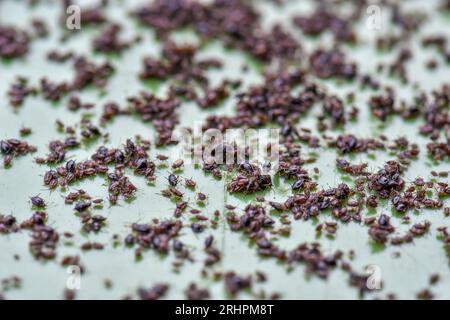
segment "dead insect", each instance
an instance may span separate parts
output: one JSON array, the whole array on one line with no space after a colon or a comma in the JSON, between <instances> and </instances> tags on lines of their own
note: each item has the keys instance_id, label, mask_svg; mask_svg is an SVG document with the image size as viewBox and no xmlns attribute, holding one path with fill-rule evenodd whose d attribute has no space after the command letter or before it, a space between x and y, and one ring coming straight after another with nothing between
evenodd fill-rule
<instances>
[{"instance_id":1,"label":"dead insect","mask_svg":"<svg viewBox=\"0 0 450 320\"><path fill-rule=\"evenodd\" d=\"M165 189L161 190L161 195L167 198L171 198L172 196L172 192L168 189Z\"/></svg>"},{"instance_id":2,"label":"dead insect","mask_svg":"<svg viewBox=\"0 0 450 320\"><path fill-rule=\"evenodd\" d=\"M245 162L241 164L240 163L239 168L240 170L248 173L252 173L254 171L254 167L249 163L247 162Z\"/></svg>"},{"instance_id":3,"label":"dead insect","mask_svg":"<svg viewBox=\"0 0 450 320\"><path fill-rule=\"evenodd\" d=\"M130 246L132 246L135 242L135 238L132 234L128 234L130 235L127 235L124 241L125 243L125 245Z\"/></svg>"},{"instance_id":4,"label":"dead insect","mask_svg":"<svg viewBox=\"0 0 450 320\"><path fill-rule=\"evenodd\" d=\"M181 159L176 160L172 165L172 168L175 169L180 168L184 163L185 162Z\"/></svg>"},{"instance_id":5,"label":"dead insect","mask_svg":"<svg viewBox=\"0 0 450 320\"><path fill-rule=\"evenodd\" d=\"M75 173L76 165L76 164L74 160L69 160L66 164L66 168L67 172L73 173L74 171Z\"/></svg>"},{"instance_id":6,"label":"dead insect","mask_svg":"<svg viewBox=\"0 0 450 320\"><path fill-rule=\"evenodd\" d=\"M175 174L170 174L168 178L168 181L170 185L174 187L177 186L178 182L178 180L177 176L173 175Z\"/></svg>"},{"instance_id":7,"label":"dead insect","mask_svg":"<svg viewBox=\"0 0 450 320\"><path fill-rule=\"evenodd\" d=\"M4 162L4 167L9 167L12 163L12 159L13 159L12 155L7 155L4 157L3 164Z\"/></svg>"},{"instance_id":8,"label":"dead insect","mask_svg":"<svg viewBox=\"0 0 450 320\"><path fill-rule=\"evenodd\" d=\"M11 153L13 149L11 145L8 142L4 141L0 141L0 152L4 154L9 154Z\"/></svg>"},{"instance_id":9,"label":"dead insect","mask_svg":"<svg viewBox=\"0 0 450 320\"><path fill-rule=\"evenodd\" d=\"M80 212L80 213L85 211L91 206L91 202L89 201L83 202L85 201L81 201L76 204L74 209L79 212Z\"/></svg>"},{"instance_id":10,"label":"dead insect","mask_svg":"<svg viewBox=\"0 0 450 320\"><path fill-rule=\"evenodd\" d=\"M213 176L217 179L222 179L222 172L221 174L220 169L216 168L217 169L213 169L211 173L212 173Z\"/></svg>"},{"instance_id":11,"label":"dead insect","mask_svg":"<svg viewBox=\"0 0 450 320\"><path fill-rule=\"evenodd\" d=\"M305 181L303 181L305 180L301 178L297 180L292 186L292 190L296 190L300 189L303 186Z\"/></svg>"},{"instance_id":12,"label":"dead insect","mask_svg":"<svg viewBox=\"0 0 450 320\"><path fill-rule=\"evenodd\" d=\"M439 274L433 274L430 276L430 280L429 281L431 285L433 285L437 284L440 280L440 278L441 278Z\"/></svg>"},{"instance_id":13,"label":"dead insect","mask_svg":"<svg viewBox=\"0 0 450 320\"><path fill-rule=\"evenodd\" d=\"M38 164L44 164L46 163L46 159L39 157L37 158L35 158L35 162Z\"/></svg>"},{"instance_id":14,"label":"dead insect","mask_svg":"<svg viewBox=\"0 0 450 320\"><path fill-rule=\"evenodd\" d=\"M169 191L174 195L178 197L183 197L183 193L174 187L170 187L172 188L169 188Z\"/></svg>"},{"instance_id":15,"label":"dead insect","mask_svg":"<svg viewBox=\"0 0 450 320\"><path fill-rule=\"evenodd\" d=\"M180 241L176 239L173 242L173 249L176 251L181 251L183 248L183 243Z\"/></svg>"},{"instance_id":16,"label":"dead insect","mask_svg":"<svg viewBox=\"0 0 450 320\"><path fill-rule=\"evenodd\" d=\"M19 132L21 136L27 136L31 134L32 133L32 129L31 128L23 127L22 127Z\"/></svg>"},{"instance_id":17,"label":"dead insect","mask_svg":"<svg viewBox=\"0 0 450 320\"><path fill-rule=\"evenodd\" d=\"M44 208L46 205L44 200L38 196L35 196L30 198L31 201L33 206L35 206L39 208Z\"/></svg>"},{"instance_id":18,"label":"dead insect","mask_svg":"<svg viewBox=\"0 0 450 320\"><path fill-rule=\"evenodd\" d=\"M168 157L164 155L159 154L159 155L156 156L157 159L161 161L164 161L168 159Z\"/></svg>"},{"instance_id":19,"label":"dead insect","mask_svg":"<svg viewBox=\"0 0 450 320\"><path fill-rule=\"evenodd\" d=\"M207 197L206 196L206 195L200 192L198 193L197 194L197 199L200 201L205 201Z\"/></svg>"},{"instance_id":20,"label":"dead insect","mask_svg":"<svg viewBox=\"0 0 450 320\"><path fill-rule=\"evenodd\" d=\"M277 210L282 211L286 209L286 207L284 203L280 203L271 201L269 203L273 208Z\"/></svg>"},{"instance_id":21,"label":"dead insect","mask_svg":"<svg viewBox=\"0 0 450 320\"><path fill-rule=\"evenodd\" d=\"M211 235L207 237L205 241L205 247L206 249L211 247L212 243L213 245L214 237Z\"/></svg>"},{"instance_id":22,"label":"dead insect","mask_svg":"<svg viewBox=\"0 0 450 320\"><path fill-rule=\"evenodd\" d=\"M179 202L178 202L176 206L180 211L184 211L187 207L188 206L188 202L186 201L181 201Z\"/></svg>"},{"instance_id":23,"label":"dead insect","mask_svg":"<svg viewBox=\"0 0 450 320\"><path fill-rule=\"evenodd\" d=\"M190 179L185 179L185 186L190 188L194 188L196 186L196 182L194 180Z\"/></svg>"},{"instance_id":24,"label":"dead insect","mask_svg":"<svg viewBox=\"0 0 450 320\"><path fill-rule=\"evenodd\" d=\"M204 229L203 225L202 225L198 223L192 223L191 228L192 229L194 233L201 233Z\"/></svg>"}]
</instances>

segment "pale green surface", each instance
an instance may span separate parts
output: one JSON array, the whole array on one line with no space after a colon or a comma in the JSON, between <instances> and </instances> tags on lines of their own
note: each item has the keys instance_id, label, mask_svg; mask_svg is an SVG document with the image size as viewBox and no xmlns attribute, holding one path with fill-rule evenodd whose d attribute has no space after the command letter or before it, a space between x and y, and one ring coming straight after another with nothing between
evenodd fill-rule
<instances>
[{"instance_id":1,"label":"pale green surface","mask_svg":"<svg viewBox=\"0 0 450 320\"><path fill-rule=\"evenodd\" d=\"M213 298L226 298L223 283L199 278L204 256L202 249L204 239L212 230L196 235L187 227L180 239L198 250L192 251L197 263L186 262L179 274L172 272L173 255L163 257L152 251L145 252L143 261L135 262L133 251L122 246L112 247L112 235L116 233L123 237L128 233L132 222L150 222L152 218L171 218L175 204L157 193L167 185L168 168L158 169L156 186L147 186L142 178L131 175L131 180L139 189L135 200L130 203L121 202L113 207L107 206L100 212L108 217L108 225L100 234L80 235L81 223L73 213L72 207L64 205L63 195L60 191L50 192L43 185L43 175L47 168L30 162L35 155L16 159L11 170L0 169L0 213L13 214L21 221L31 215L29 196L40 194L48 203L49 224L60 232L75 231L74 246L64 245L61 240L58 250L58 258L53 262L36 262L28 251L29 234L25 231L7 236L0 236L0 280L15 274L23 279L23 288L6 292L6 298L47 299L61 299L67 276L66 270L57 263L65 254L78 254L87 271L82 280L82 289L76 294L79 299L119 298L127 294L135 295L136 288L162 282L170 283L168 298L182 299L183 291L192 280L210 289ZM401 298L412 299L419 290L427 287L431 273L439 273L443 280L432 289L438 298L450 298L450 279L448 261L441 242L436 240L436 227L449 224L442 211L425 211L410 214L412 222L428 219L432 222L431 232L409 244L378 251L370 245L366 227L353 224L339 224L335 241L322 236L320 242L327 253L340 248L347 254L352 248L355 252L354 268L362 272L366 265L373 264L380 266L385 287L382 291L368 294L366 298L385 297L388 292L395 292ZM56 131L55 122L59 118L69 125L78 123L83 112L69 113L65 107L67 99L53 105L39 97L26 99L25 104L15 113L8 104L5 92L16 75L25 75L33 85L43 76L49 75L52 80L69 80L72 76L70 67L46 62L45 53L49 48L76 49L77 53L90 53L90 37L98 31L90 30L74 37L62 46L56 41L59 30L55 25L60 6L44 4L34 9L32 16L45 18L52 26L52 38L33 42L30 54L22 60L0 64L0 93L3 98L0 107L0 139L18 137L21 126L32 126L34 133L25 139L39 148L37 155L46 155L47 143L52 139L63 136ZM314 277L305 278L303 266L299 265L289 272L275 261L258 257L254 246L247 245L248 240L239 233L230 232L227 223L222 220L214 233L217 247L223 252L222 260L213 269L222 271L237 270L244 275L259 270L267 272L269 279L265 284L256 284L253 291L258 292L263 287L268 293L279 292L286 299L357 299L357 291L347 285L348 275L338 270L331 273L327 282ZM166 85L146 87L135 77L142 67L141 59L145 55L158 55L160 46L151 30L136 28L135 22L129 19L122 22L126 11L118 7L108 10L108 15L126 26L123 38L132 37L138 30L144 37L144 41L125 52L122 57L110 58L117 70L106 86L107 95L102 96L98 90L92 89L79 93L82 101L95 103L97 107L90 111L98 117L104 103L113 100L124 106L126 97L136 94L142 89L153 90L164 97ZM358 123L348 123L346 131L365 137L376 136L382 132L391 138L405 135L421 146L420 160L414 162L405 174L406 182L420 175L427 177L430 170L448 170L449 162L434 165L426 156L426 139L417 135L417 128L422 120L406 124L397 118L388 121L384 130L380 122L369 116L367 102L371 92L367 90L357 92L355 103L361 110ZM235 77L242 76L241 65L251 62L250 72L243 77L245 86L260 81L260 66L237 51L223 49L219 41L207 45L200 55L211 57L218 56L225 61L224 69L210 72L212 84L219 83L222 76ZM217 209L222 210L225 203L234 204L243 209L255 196L236 196L225 193L225 182L206 177L202 171L186 166L181 176L194 178L198 183L198 190L208 195L208 202L203 212L209 216ZM437 54L432 50L416 52L417 60L407 64L412 79L417 80L424 89L430 90L449 80L450 68L446 66L430 74L424 67L424 61ZM144 124L134 117L120 117L106 127L111 136L107 145L118 146L137 134L151 138L153 131L151 124ZM352 48L349 56L360 62L361 70L373 72L378 61L392 61L396 52L377 55L370 43L376 35L362 24L358 32L364 43ZM314 151L320 156L318 162L306 168L319 167L321 171L317 179L320 187L334 187L341 181L343 176L335 171L336 152L327 148ZM210 113L232 113L234 98L230 98L224 105L204 113L193 103L183 103L180 109L182 125L197 125ZM29 13L21 1L1 1L0 6L0 22L27 26ZM291 237L278 239L283 248L289 249L302 242L315 240L314 222L293 221ZM307 4L290 2L289 7L281 9L265 3L260 6L268 22L279 21L289 23L287 17ZM68 188L67 192L82 188L95 197L107 198L107 188L102 178L96 178ZM425 35L436 30L449 34L450 24L448 17L436 15L423 29ZM378 170L387 159L394 159L386 152L379 152L373 159L363 155L352 156L352 162L369 161L369 170ZM265 194L267 200L284 201L291 193L289 185L281 180L275 190ZM88 239L105 243L105 250L82 253L76 246ZM352 85L328 81L323 84L342 98L352 89ZM101 142L68 153L71 158L85 161ZM398 95L410 102L413 97L411 87L399 87L396 79L385 79L395 85ZM301 120L299 125L316 130L316 119L311 116ZM196 36L186 31L176 35L178 41L196 41ZM325 38L305 41L305 47L309 51L312 44L327 43ZM411 225L401 225L400 218L392 220L399 232L407 230ZM107 291L102 284L107 277L113 281L113 288ZM194 192L186 190L186 197L195 207ZM390 213L390 208L381 206L377 211ZM127 1L127 6L133 8L138 1ZM428 10L435 4L431 0L423 10ZM238 298L252 298L248 293L242 293ZM325 213L320 220L327 221L332 219ZM12 256L20 253L21 261L15 261ZM400 258L393 257L396 251L402 253ZM419 7L426 2L413 1ZM318 106L309 115L320 112ZM95 55L95 59L102 61L102 55ZM182 218L188 223L188 213Z\"/></svg>"}]
</instances>

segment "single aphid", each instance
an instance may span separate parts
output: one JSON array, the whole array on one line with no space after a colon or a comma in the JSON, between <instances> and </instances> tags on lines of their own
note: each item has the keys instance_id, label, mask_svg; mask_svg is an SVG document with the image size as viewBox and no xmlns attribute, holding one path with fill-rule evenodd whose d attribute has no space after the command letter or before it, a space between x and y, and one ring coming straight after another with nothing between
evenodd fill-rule
<instances>
[{"instance_id":1,"label":"single aphid","mask_svg":"<svg viewBox=\"0 0 450 320\"><path fill-rule=\"evenodd\" d=\"M180 168L184 163L185 162L181 159L179 159L173 162L175 163L172 164L172 168L175 169Z\"/></svg>"},{"instance_id":2,"label":"single aphid","mask_svg":"<svg viewBox=\"0 0 450 320\"><path fill-rule=\"evenodd\" d=\"M170 174L168 177L168 181L171 186L176 187L178 183L178 177L173 174Z\"/></svg>"},{"instance_id":3,"label":"single aphid","mask_svg":"<svg viewBox=\"0 0 450 320\"><path fill-rule=\"evenodd\" d=\"M33 196L35 197L31 197L30 199L33 205L34 206L35 206L39 208L44 208L46 206L45 202L42 198L38 196Z\"/></svg>"}]
</instances>

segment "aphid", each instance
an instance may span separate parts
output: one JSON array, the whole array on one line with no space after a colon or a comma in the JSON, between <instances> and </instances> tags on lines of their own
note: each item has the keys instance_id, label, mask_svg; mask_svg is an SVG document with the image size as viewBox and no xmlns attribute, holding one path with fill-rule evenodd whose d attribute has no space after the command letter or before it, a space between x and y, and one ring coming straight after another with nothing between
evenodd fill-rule
<instances>
[{"instance_id":1,"label":"aphid","mask_svg":"<svg viewBox=\"0 0 450 320\"><path fill-rule=\"evenodd\" d=\"M424 289L420 291L415 296L419 299L426 300L430 300L434 298L434 294L428 289Z\"/></svg>"},{"instance_id":2,"label":"aphid","mask_svg":"<svg viewBox=\"0 0 450 320\"><path fill-rule=\"evenodd\" d=\"M104 285L106 289L111 289L113 286L113 282L109 279L105 279L104 281Z\"/></svg>"},{"instance_id":3,"label":"aphid","mask_svg":"<svg viewBox=\"0 0 450 320\"><path fill-rule=\"evenodd\" d=\"M159 154L159 155L156 156L157 159L161 161L164 161L168 159L168 157L164 155Z\"/></svg>"},{"instance_id":4,"label":"aphid","mask_svg":"<svg viewBox=\"0 0 450 320\"><path fill-rule=\"evenodd\" d=\"M222 174L219 169L214 169L213 171L212 169L212 174L215 178L220 179L222 179Z\"/></svg>"},{"instance_id":5,"label":"aphid","mask_svg":"<svg viewBox=\"0 0 450 320\"><path fill-rule=\"evenodd\" d=\"M270 171L272 164L269 162L267 162L263 164L263 169L264 173L268 173Z\"/></svg>"},{"instance_id":6,"label":"aphid","mask_svg":"<svg viewBox=\"0 0 450 320\"><path fill-rule=\"evenodd\" d=\"M323 224L318 224L315 229L316 232L319 233L321 232L323 228Z\"/></svg>"},{"instance_id":7,"label":"aphid","mask_svg":"<svg viewBox=\"0 0 450 320\"><path fill-rule=\"evenodd\" d=\"M171 198L172 196L172 192L168 189L165 189L161 190L161 195L167 198Z\"/></svg>"},{"instance_id":8,"label":"aphid","mask_svg":"<svg viewBox=\"0 0 450 320\"><path fill-rule=\"evenodd\" d=\"M12 155L6 155L3 160L4 166L5 167L9 167L12 163L12 159L13 159Z\"/></svg>"},{"instance_id":9,"label":"aphid","mask_svg":"<svg viewBox=\"0 0 450 320\"><path fill-rule=\"evenodd\" d=\"M184 163L185 162L181 159L179 159L173 162L175 163L172 164L172 168L175 169L180 168Z\"/></svg>"},{"instance_id":10,"label":"aphid","mask_svg":"<svg viewBox=\"0 0 450 320\"><path fill-rule=\"evenodd\" d=\"M19 135L25 136L30 135L32 133L32 129L27 127L22 127L19 132L21 134Z\"/></svg>"},{"instance_id":11,"label":"aphid","mask_svg":"<svg viewBox=\"0 0 450 320\"><path fill-rule=\"evenodd\" d=\"M96 242L93 243L93 248L97 250L103 250L104 248L103 244Z\"/></svg>"},{"instance_id":12,"label":"aphid","mask_svg":"<svg viewBox=\"0 0 450 320\"><path fill-rule=\"evenodd\" d=\"M172 188L169 188L169 191L174 195L178 197L183 197L183 193L179 190L174 187L170 187Z\"/></svg>"},{"instance_id":13,"label":"aphid","mask_svg":"<svg viewBox=\"0 0 450 320\"><path fill-rule=\"evenodd\" d=\"M168 177L169 184L174 187L177 186L178 182L178 180L177 176L173 175L175 174L170 174Z\"/></svg>"},{"instance_id":14,"label":"aphid","mask_svg":"<svg viewBox=\"0 0 450 320\"><path fill-rule=\"evenodd\" d=\"M285 204L271 201L269 203L273 208L277 210L282 211L286 209Z\"/></svg>"},{"instance_id":15,"label":"aphid","mask_svg":"<svg viewBox=\"0 0 450 320\"><path fill-rule=\"evenodd\" d=\"M67 175L67 172L65 168L64 167L60 167L56 169L57 172L59 176L64 177Z\"/></svg>"},{"instance_id":16,"label":"aphid","mask_svg":"<svg viewBox=\"0 0 450 320\"><path fill-rule=\"evenodd\" d=\"M191 228L192 229L194 233L200 233L204 230L204 226L198 223L194 223L196 222L192 223Z\"/></svg>"},{"instance_id":17,"label":"aphid","mask_svg":"<svg viewBox=\"0 0 450 320\"><path fill-rule=\"evenodd\" d=\"M60 120L56 120L55 124L56 123L57 130L61 132L64 131L65 126L63 122Z\"/></svg>"},{"instance_id":18,"label":"aphid","mask_svg":"<svg viewBox=\"0 0 450 320\"><path fill-rule=\"evenodd\" d=\"M196 186L196 182L194 180L190 179L185 179L185 186L190 188L194 188Z\"/></svg>"},{"instance_id":19,"label":"aphid","mask_svg":"<svg viewBox=\"0 0 450 320\"><path fill-rule=\"evenodd\" d=\"M206 249L211 247L212 243L213 245L214 237L211 235L209 235L205 240L205 247Z\"/></svg>"},{"instance_id":20,"label":"aphid","mask_svg":"<svg viewBox=\"0 0 450 320\"><path fill-rule=\"evenodd\" d=\"M431 199L425 199L423 202L424 206L428 208L436 208L436 202Z\"/></svg>"},{"instance_id":21,"label":"aphid","mask_svg":"<svg viewBox=\"0 0 450 320\"><path fill-rule=\"evenodd\" d=\"M97 168L97 173L101 173L104 174L108 172L108 167L105 165L99 165Z\"/></svg>"},{"instance_id":22,"label":"aphid","mask_svg":"<svg viewBox=\"0 0 450 320\"><path fill-rule=\"evenodd\" d=\"M131 234L130 234L126 236L124 241L125 245L130 246L132 246L135 242L135 237Z\"/></svg>"},{"instance_id":23,"label":"aphid","mask_svg":"<svg viewBox=\"0 0 450 320\"><path fill-rule=\"evenodd\" d=\"M90 201L82 202L84 201L80 202L79 202L76 204L74 209L79 212L80 212L80 213L85 211L91 206L91 202Z\"/></svg>"},{"instance_id":24,"label":"aphid","mask_svg":"<svg viewBox=\"0 0 450 320\"><path fill-rule=\"evenodd\" d=\"M440 280L440 275L438 274L433 274L430 276L430 280L429 281L431 285L433 285L437 284Z\"/></svg>"},{"instance_id":25,"label":"aphid","mask_svg":"<svg viewBox=\"0 0 450 320\"><path fill-rule=\"evenodd\" d=\"M66 168L67 172L73 173L74 171L75 173L76 166L76 162L73 160L69 160L66 164Z\"/></svg>"},{"instance_id":26,"label":"aphid","mask_svg":"<svg viewBox=\"0 0 450 320\"><path fill-rule=\"evenodd\" d=\"M95 174L96 174L96 169L94 168L87 168L87 169L83 171L85 175L91 176Z\"/></svg>"},{"instance_id":27,"label":"aphid","mask_svg":"<svg viewBox=\"0 0 450 320\"><path fill-rule=\"evenodd\" d=\"M372 195L367 198L366 203L367 205L373 208L376 208L378 206L378 202L377 201L376 196Z\"/></svg>"},{"instance_id":28,"label":"aphid","mask_svg":"<svg viewBox=\"0 0 450 320\"><path fill-rule=\"evenodd\" d=\"M119 175L116 173L109 173L108 175L108 179L110 179L112 181L118 181L120 179L120 175Z\"/></svg>"},{"instance_id":29,"label":"aphid","mask_svg":"<svg viewBox=\"0 0 450 320\"><path fill-rule=\"evenodd\" d=\"M10 154L12 151L12 146L7 142L2 140L1 142L0 140L0 149L1 153L6 154Z\"/></svg>"},{"instance_id":30,"label":"aphid","mask_svg":"<svg viewBox=\"0 0 450 320\"><path fill-rule=\"evenodd\" d=\"M136 169L143 169L147 168L148 162L147 164L147 159L143 158L141 158L136 161Z\"/></svg>"},{"instance_id":31,"label":"aphid","mask_svg":"<svg viewBox=\"0 0 450 320\"><path fill-rule=\"evenodd\" d=\"M379 217L378 222L379 225L383 227L384 226L385 226L389 225L389 221L390 219L387 215L383 214L382 213Z\"/></svg>"},{"instance_id":32,"label":"aphid","mask_svg":"<svg viewBox=\"0 0 450 320\"><path fill-rule=\"evenodd\" d=\"M301 178L297 180L292 186L292 190L296 190L300 189L303 186L305 181L303 181L305 180Z\"/></svg>"},{"instance_id":33,"label":"aphid","mask_svg":"<svg viewBox=\"0 0 450 320\"><path fill-rule=\"evenodd\" d=\"M188 204L188 202L186 201L181 201L177 203L176 207L182 211L183 211L187 208Z\"/></svg>"},{"instance_id":34,"label":"aphid","mask_svg":"<svg viewBox=\"0 0 450 320\"><path fill-rule=\"evenodd\" d=\"M52 170L48 171L47 171L44 176L44 183L48 185L53 180L57 179L58 177L58 175L56 171Z\"/></svg>"},{"instance_id":35,"label":"aphid","mask_svg":"<svg viewBox=\"0 0 450 320\"><path fill-rule=\"evenodd\" d=\"M34 207L35 206L39 208L44 208L46 205L44 200L38 196L33 196L35 197L31 197L30 199Z\"/></svg>"},{"instance_id":36,"label":"aphid","mask_svg":"<svg viewBox=\"0 0 450 320\"><path fill-rule=\"evenodd\" d=\"M36 157L38 158L35 158L35 162L38 164L44 164L46 163L46 159L40 157Z\"/></svg>"},{"instance_id":37,"label":"aphid","mask_svg":"<svg viewBox=\"0 0 450 320\"><path fill-rule=\"evenodd\" d=\"M183 243L180 241L176 239L173 242L173 247L175 251L181 251L183 248Z\"/></svg>"},{"instance_id":38,"label":"aphid","mask_svg":"<svg viewBox=\"0 0 450 320\"><path fill-rule=\"evenodd\" d=\"M92 215L92 220L96 222L102 222L106 221L107 218L101 215L94 215L93 217Z\"/></svg>"},{"instance_id":39,"label":"aphid","mask_svg":"<svg viewBox=\"0 0 450 320\"><path fill-rule=\"evenodd\" d=\"M239 169L248 173L253 173L254 169L254 168L250 163L246 162L245 162L241 164L240 163Z\"/></svg>"},{"instance_id":40,"label":"aphid","mask_svg":"<svg viewBox=\"0 0 450 320\"><path fill-rule=\"evenodd\" d=\"M206 196L206 195L200 192L198 193L197 194L197 199L200 201L205 201L207 197Z\"/></svg>"},{"instance_id":41,"label":"aphid","mask_svg":"<svg viewBox=\"0 0 450 320\"><path fill-rule=\"evenodd\" d=\"M439 177L448 177L449 173L450 172L445 171L441 171L438 173Z\"/></svg>"}]
</instances>

